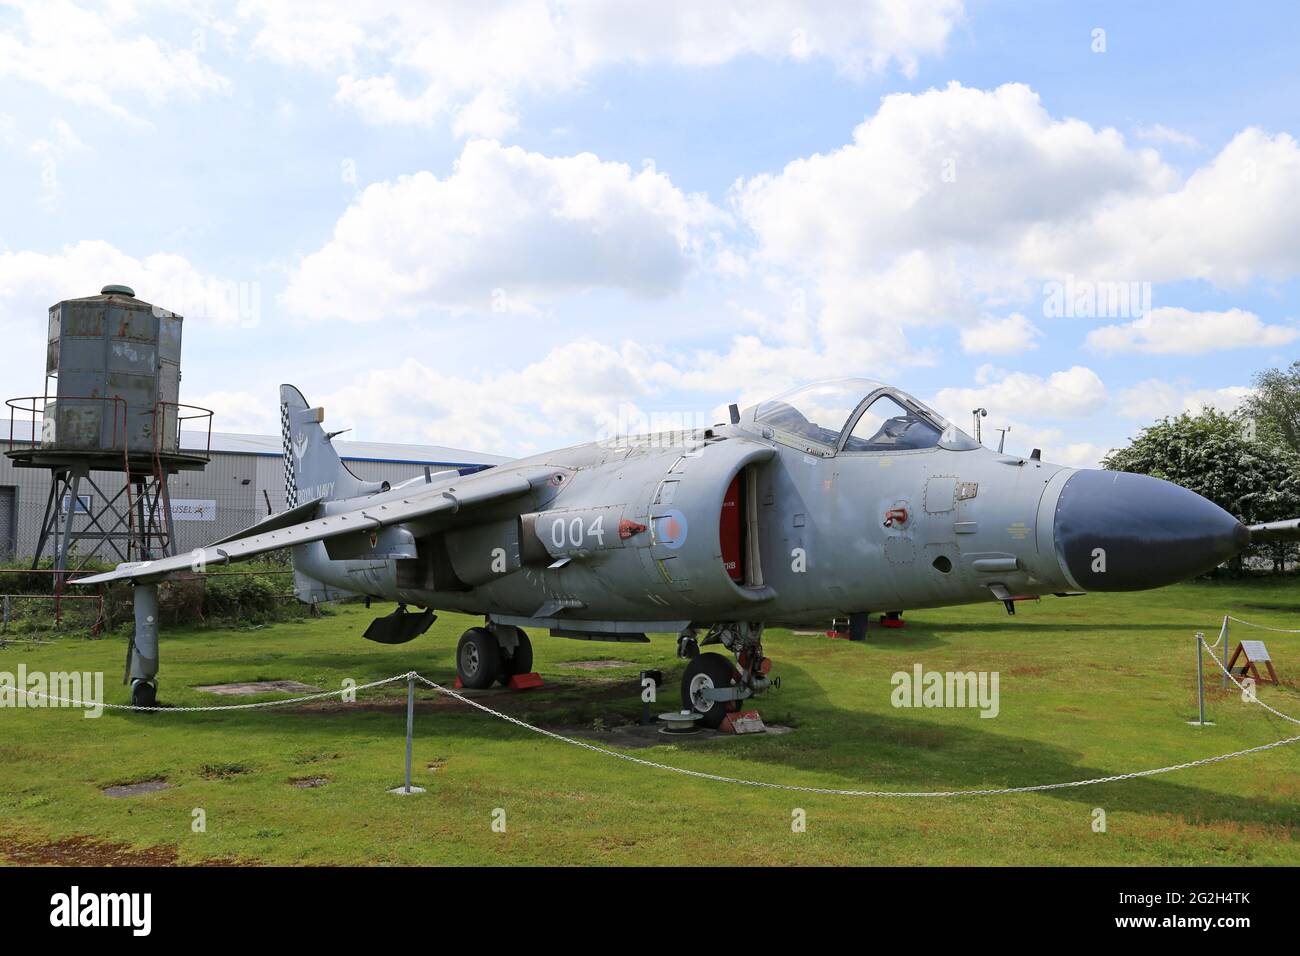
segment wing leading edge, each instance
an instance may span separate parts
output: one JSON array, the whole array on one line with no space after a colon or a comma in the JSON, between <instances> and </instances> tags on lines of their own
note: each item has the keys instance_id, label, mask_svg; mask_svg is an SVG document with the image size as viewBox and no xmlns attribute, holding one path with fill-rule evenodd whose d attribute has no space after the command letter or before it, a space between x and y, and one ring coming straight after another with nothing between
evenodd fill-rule
<instances>
[{"instance_id":1,"label":"wing leading edge","mask_svg":"<svg viewBox=\"0 0 1300 956\"><path fill-rule=\"evenodd\" d=\"M447 487L389 500L381 500L347 511L258 532L255 525L248 535L234 540L225 540L190 553L151 561L125 563L110 571L76 579L71 584L86 585L108 583L122 580L155 581L175 572L224 565L275 550L384 527L444 513L455 514L466 508L520 496L547 481L553 473L551 469L504 473L493 470L459 479Z\"/></svg>"}]
</instances>

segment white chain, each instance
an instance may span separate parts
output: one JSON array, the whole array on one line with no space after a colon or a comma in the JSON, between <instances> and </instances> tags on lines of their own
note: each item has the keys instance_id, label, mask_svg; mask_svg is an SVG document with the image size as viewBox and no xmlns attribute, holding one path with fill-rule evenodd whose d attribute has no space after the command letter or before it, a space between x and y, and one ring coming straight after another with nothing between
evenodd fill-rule
<instances>
[{"instance_id":1,"label":"white chain","mask_svg":"<svg viewBox=\"0 0 1300 956\"><path fill-rule=\"evenodd\" d=\"M25 694L75 706L151 712L203 712L252 709L296 704L369 689L402 680L418 680L439 692L490 715L530 731L573 746L649 768L672 772L695 778L759 788L824 795L891 798L936 798L970 796L990 796L1047 791L1095 785L1151 776L1207 765L1300 742L1300 735L1245 749L1163 767L1088 779L1019 787L941 791L885 791L840 789L784 784L736 778L659 763L612 750L550 731L496 710L456 692L413 671L350 688L279 700L245 704L198 707L148 707L88 702L55 696L23 688L13 688ZM1300 720L1277 710L1251 694L1249 698L1275 715L1292 723L1300 724ZM1215 662L1239 688L1246 690L1206 644L1202 642Z\"/></svg>"},{"instance_id":2,"label":"white chain","mask_svg":"<svg viewBox=\"0 0 1300 956\"><path fill-rule=\"evenodd\" d=\"M531 731L577 747L647 767L676 773L701 779L767 789L826 795L864 797L934 798L968 796L988 796L1045 791L1086 786L1156 775L1210 764L1299 742L1299 735L1235 752L1204 758L1170 766L1090 779L1030 786L989 789L974 789L950 791L878 791L837 789L774 783L736 778L668 765L611 750L547 730L491 708L417 674L416 678L438 691L491 715Z\"/></svg>"},{"instance_id":3,"label":"white chain","mask_svg":"<svg viewBox=\"0 0 1300 956\"><path fill-rule=\"evenodd\" d=\"M1272 632L1279 633L1300 634L1300 629L1284 629L1271 627L1254 623L1228 615L1227 614L1226 619L1251 627Z\"/></svg>"},{"instance_id":4,"label":"white chain","mask_svg":"<svg viewBox=\"0 0 1300 956\"><path fill-rule=\"evenodd\" d=\"M107 709L166 713L244 710L282 706L327 698L364 690L416 676L413 671L354 687L291 698L253 703L222 705L179 707L144 706L91 702L56 696L15 686L13 690L30 696L88 709Z\"/></svg>"}]
</instances>

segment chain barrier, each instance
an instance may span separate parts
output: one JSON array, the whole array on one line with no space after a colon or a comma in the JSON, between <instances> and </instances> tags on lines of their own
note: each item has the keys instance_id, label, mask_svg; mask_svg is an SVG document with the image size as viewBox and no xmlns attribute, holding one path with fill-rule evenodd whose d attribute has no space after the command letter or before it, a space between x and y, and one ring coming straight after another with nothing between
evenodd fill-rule
<instances>
[{"instance_id":1,"label":"chain barrier","mask_svg":"<svg viewBox=\"0 0 1300 956\"><path fill-rule=\"evenodd\" d=\"M756 788L821 795L881 798L935 798L1006 795L1067 789L1148 777L1212 764L1289 745L1300 741L1300 734L1257 746L1168 766L1080 780L1016 787L938 791L895 791L842 789L757 781L683 768L623 753L539 727L490 707L412 671L354 687L279 700L245 704L192 707L164 707L90 703L15 687L16 691L73 706L166 713L205 712L267 708L302 703L370 689L399 681L418 680L434 690L481 712L545 737L592 752L648 768L675 773L693 778ZM1247 699L1259 704L1274 715L1295 724L1300 724L1300 719L1283 713L1249 693ZM1247 690L1227 669L1209 646L1202 642L1217 666L1242 690Z\"/></svg>"},{"instance_id":2,"label":"chain barrier","mask_svg":"<svg viewBox=\"0 0 1300 956\"><path fill-rule=\"evenodd\" d=\"M106 709L162 713L209 712L235 710L248 710L283 706L354 693L402 680L406 680L415 675L411 672L352 687L286 699L240 704L179 707L145 706L90 702L56 696L15 686L13 691L72 706L91 709Z\"/></svg>"},{"instance_id":3,"label":"chain barrier","mask_svg":"<svg viewBox=\"0 0 1300 956\"><path fill-rule=\"evenodd\" d=\"M1300 629L1289 629L1277 628L1254 623L1225 614L1225 621L1233 621L1254 628L1279 633L1300 634Z\"/></svg>"},{"instance_id":4,"label":"chain barrier","mask_svg":"<svg viewBox=\"0 0 1300 956\"><path fill-rule=\"evenodd\" d=\"M1156 775L1211 764L1300 742L1300 735L1241 750L1164 767L1082 780L1018 787L945 791L880 791L840 789L784 784L743 779L673 766L622 753L538 727L489 707L430 680L416 673L415 678L436 690L485 713L546 737L590 751L642 766L707 780L759 788L821 795L892 798L933 798L975 796L992 796L1056 790L1101 784Z\"/></svg>"}]
</instances>

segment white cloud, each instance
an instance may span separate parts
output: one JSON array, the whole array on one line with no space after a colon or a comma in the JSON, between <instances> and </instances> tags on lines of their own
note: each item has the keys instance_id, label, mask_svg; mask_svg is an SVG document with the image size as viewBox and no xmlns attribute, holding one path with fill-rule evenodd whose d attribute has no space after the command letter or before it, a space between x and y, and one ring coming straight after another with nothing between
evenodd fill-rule
<instances>
[{"instance_id":1,"label":"white cloud","mask_svg":"<svg viewBox=\"0 0 1300 956\"><path fill-rule=\"evenodd\" d=\"M862 0L832 5L814 0L777 0L759 5L668 0L650 6L606 0L488 0L472 4L412 4L386 0L362 4L333 0L246 0L239 6L240 16L254 24L253 50L277 62L337 73L339 102L355 107L364 119L378 123L427 123L456 112L483 95L502 100L524 93L553 93L574 89L599 69L613 65L666 63L689 66L714 66L748 55L795 60L826 59L845 75L858 77L896 65L911 75L920 57L940 53L963 8L959 0L917 5L906 0ZM467 135L486 133L482 128L462 130Z\"/></svg>"},{"instance_id":2,"label":"white cloud","mask_svg":"<svg viewBox=\"0 0 1300 956\"><path fill-rule=\"evenodd\" d=\"M876 267L905 251L945 248L993 251L1017 240L1032 223L1073 217L1107 193L1151 189L1171 176L1152 151L1130 151L1114 129L1097 130L1077 120L1053 120L1030 88L1012 83L988 92L951 83L946 89L884 97L877 113L855 128L852 143L831 152L793 161L781 173L761 175L738 184L734 200L760 239L762 259L836 274Z\"/></svg>"},{"instance_id":3,"label":"white cloud","mask_svg":"<svg viewBox=\"0 0 1300 956\"><path fill-rule=\"evenodd\" d=\"M126 119L133 115L118 101L123 97L136 97L155 105L174 98L227 92L230 82L201 61L195 50L178 47L138 31L132 33L122 27L136 16L131 3L114 3L102 13L62 0L18 3L21 19L0 30L0 77L12 76L40 86L68 101L99 108Z\"/></svg>"},{"instance_id":4,"label":"white cloud","mask_svg":"<svg viewBox=\"0 0 1300 956\"><path fill-rule=\"evenodd\" d=\"M1254 391L1247 386L1229 386L1216 389L1191 388L1183 384L1152 378L1120 391L1117 402L1117 412L1125 417L1148 421L1186 412L1196 414L1209 406L1225 413L1237 409Z\"/></svg>"},{"instance_id":5,"label":"white cloud","mask_svg":"<svg viewBox=\"0 0 1300 956\"><path fill-rule=\"evenodd\" d=\"M278 403L272 390L268 389L261 395L239 390L217 390L193 396L187 395L183 398L186 404L214 411L212 426L215 431L267 435L278 435L280 430Z\"/></svg>"},{"instance_id":6,"label":"white cloud","mask_svg":"<svg viewBox=\"0 0 1300 956\"><path fill-rule=\"evenodd\" d=\"M1027 298L1033 270L1023 261L1022 243L1041 222L1076 222L1108 195L1147 194L1165 189L1175 177L1153 150L1130 150L1114 129L1097 129L1077 120L1052 118L1031 88L1013 83L986 92L952 83L947 88L884 97L877 112L855 128L851 144L790 162L781 171L738 182L732 193L733 206L757 238L756 262L806 278L818 291L830 321L850 335L878 325L977 321L982 308Z\"/></svg>"},{"instance_id":7,"label":"white cloud","mask_svg":"<svg viewBox=\"0 0 1300 956\"><path fill-rule=\"evenodd\" d=\"M83 151L87 148L67 122L60 118L55 118L50 122L51 132L48 137L40 137L29 144L28 153L39 162L41 189L39 200L46 208L55 206L62 195L58 172L60 163L70 154Z\"/></svg>"},{"instance_id":8,"label":"white cloud","mask_svg":"<svg viewBox=\"0 0 1300 956\"><path fill-rule=\"evenodd\" d=\"M1085 417L1102 411L1107 397L1105 385L1093 369L1076 365L1067 370L1053 372L1045 378L1030 373L1016 372L1005 374L976 388L946 388L939 391L934 400L935 407L944 415L957 422L968 422L972 408L986 407L994 418L1005 418L1013 414L1036 420L1070 417Z\"/></svg>"},{"instance_id":9,"label":"white cloud","mask_svg":"<svg viewBox=\"0 0 1300 956\"><path fill-rule=\"evenodd\" d=\"M486 90L476 95L470 102L456 109L452 127L454 135L459 138L476 137L499 139L518 125L518 119L512 100L500 91Z\"/></svg>"},{"instance_id":10,"label":"white cloud","mask_svg":"<svg viewBox=\"0 0 1300 956\"><path fill-rule=\"evenodd\" d=\"M633 406L653 396L657 382L672 374L668 367L634 343L615 348L587 339L579 339L556 347L536 362L519 369L497 370L467 377L429 368L412 357L395 368L373 370L321 399L337 419L356 427L357 434L372 440L427 442L508 455L532 453L561 445L595 440L619 421L620 407Z\"/></svg>"},{"instance_id":11,"label":"white cloud","mask_svg":"<svg viewBox=\"0 0 1300 956\"><path fill-rule=\"evenodd\" d=\"M807 283L821 304L821 331L848 339L882 325L973 324L984 314L1036 303L1046 279L1136 285L1200 278L1221 286L1300 275L1300 147L1290 136L1245 129L1213 159L1184 180L1153 149L1130 147L1116 130L1051 116L1031 89L1016 83L985 91L952 84L941 90L886 96L875 114L856 127L849 145L789 162L781 171L739 181L730 195L738 216L755 234L754 265ZM1246 319L1231 329L1227 344L1286 344L1293 330ZM1160 347L1143 339L1140 329L1095 334L1093 345ZM1029 328L1006 320L1007 350L1024 348ZM1202 349L1199 338L1178 336L1179 350ZM981 337L968 333L962 339L969 350Z\"/></svg>"},{"instance_id":12,"label":"white cloud","mask_svg":"<svg viewBox=\"0 0 1300 956\"><path fill-rule=\"evenodd\" d=\"M1083 219L1042 223L1023 242L1023 261L1039 274L1081 274L1121 280L1136 279L1153 282L1200 278L1222 287L1239 286L1255 278L1283 279L1300 273L1300 145L1288 134L1271 135L1252 127L1239 133L1212 161L1172 188L1142 193L1115 194L1094 205Z\"/></svg>"},{"instance_id":13,"label":"white cloud","mask_svg":"<svg viewBox=\"0 0 1300 956\"><path fill-rule=\"evenodd\" d=\"M594 287L613 287L637 295L661 295L676 289L702 253L701 230L720 221L722 215L701 196L684 194L665 176L648 167L636 172L624 164L604 162L590 153L554 158L486 140L467 143L450 176L440 179L428 171L369 186L337 222L331 241L304 259L290 280L284 299L292 310L305 316L366 321L419 314L427 309L531 311L539 299Z\"/></svg>"},{"instance_id":14,"label":"white cloud","mask_svg":"<svg viewBox=\"0 0 1300 956\"><path fill-rule=\"evenodd\" d=\"M1194 312L1183 308L1160 307L1129 324L1106 326L1089 331L1086 340L1087 347L1102 352L1142 352L1168 354L1200 354L1237 348L1282 346L1300 338L1300 328L1265 324L1253 313L1240 310Z\"/></svg>"},{"instance_id":15,"label":"white cloud","mask_svg":"<svg viewBox=\"0 0 1300 956\"><path fill-rule=\"evenodd\" d=\"M1044 335L1039 328L1018 312L1003 319L986 318L971 328L963 328L960 333L963 351L975 354L1013 354L1037 348L1036 339Z\"/></svg>"},{"instance_id":16,"label":"white cloud","mask_svg":"<svg viewBox=\"0 0 1300 956\"><path fill-rule=\"evenodd\" d=\"M1137 137L1143 140L1174 145L1187 148L1199 148L1199 143L1193 136L1162 124L1154 124L1154 125L1138 128L1136 132Z\"/></svg>"},{"instance_id":17,"label":"white cloud","mask_svg":"<svg viewBox=\"0 0 1300 956\"><path fill-rule=\"evenodd\" d=\"M103 240L88 240L65 246L57 254L28 251L0 252L0 331L20 333L34 328L42 337L45 333L44 317L49 306L64 299L95 295L106 284L125 284L133 288L139 298L196 320L232 324L255 319L246 310L242 313L238 292L231 293L234 283L201 272L184 257L160 252L143 258L132 257ZM244 306L250 301L245 291Z\"/></svg>"}]
</instances>

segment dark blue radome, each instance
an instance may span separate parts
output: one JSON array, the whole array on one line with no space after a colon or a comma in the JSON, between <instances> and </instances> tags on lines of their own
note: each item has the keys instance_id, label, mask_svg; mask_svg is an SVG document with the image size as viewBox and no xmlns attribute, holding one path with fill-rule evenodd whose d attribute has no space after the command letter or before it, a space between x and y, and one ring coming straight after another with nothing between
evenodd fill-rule
<instances>
[{"instance_id":1,"label":"dark blue radome","mask_svg":"<svg viewBox=\"0 0 1300 956\"><path fill-rule=\"evenodd\" d=\"M1067 480L1057 505L1054 523L1054 539L1058 556L1080 586L1089 591L1130 591L1164 586L1209 571L1248 545L1250 530L1213 502L1176 484L1148 476L1115 471L1082 469Z\"/></svg>"}]
</instances>

